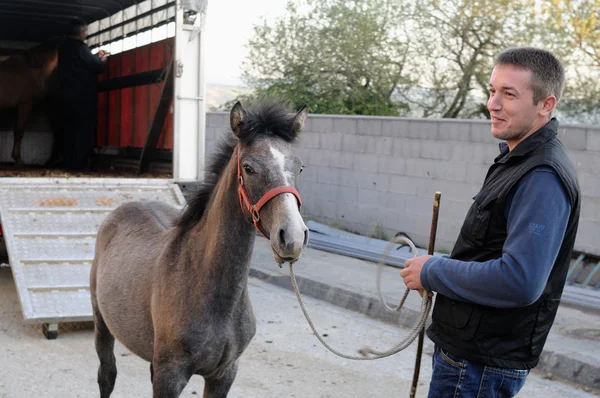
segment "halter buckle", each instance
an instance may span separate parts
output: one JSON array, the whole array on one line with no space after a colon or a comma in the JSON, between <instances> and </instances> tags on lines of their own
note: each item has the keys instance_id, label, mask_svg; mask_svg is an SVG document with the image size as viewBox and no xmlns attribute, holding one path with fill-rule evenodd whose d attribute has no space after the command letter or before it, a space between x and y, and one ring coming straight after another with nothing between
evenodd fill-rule
<instances>
[{"instance_id":1,"label":"halter buckle","mask_svg":"<svg viewBox=\"0 0 600 398\"><path fill-rule=\"evenodd\" d=\"M259 211L253 208L251 211L251 214L253 219L255 223L258 223L260 220L260 216Z\"/></svg>"}]
</instances>

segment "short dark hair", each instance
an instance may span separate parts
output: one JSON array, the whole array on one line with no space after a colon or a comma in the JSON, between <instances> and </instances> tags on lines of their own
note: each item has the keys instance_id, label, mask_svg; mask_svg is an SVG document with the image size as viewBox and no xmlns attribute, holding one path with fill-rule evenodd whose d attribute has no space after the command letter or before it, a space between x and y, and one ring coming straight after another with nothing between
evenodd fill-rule
<instances>
[{"instance_id":1,"label":"short dark hair","mask_svg":"<svg viewBox=\"0 0 600 398\"><path fill-rule=\"evenodd\" d=\"M535 105L547 96L552 95L556 97L557 101L561 98L564 86L565 75L563 66L557 58L549 51L532 47L518 47L507 49L498 54L493 65L512 65L532 72L532 76L531 87L533 91L533 99Z\"/></svg>"},{"instance_id":2,"label":"short dark hair","mask_svg":"<svg viewBox=\"0 0 600 398\"><path fill-rule=\"evenodd\" d=\"M83 30L87 28L87 23L82 19L78 17L75 17L71 19L69 26L69 35L77 35Z\"/></svg>"}]
</instances>

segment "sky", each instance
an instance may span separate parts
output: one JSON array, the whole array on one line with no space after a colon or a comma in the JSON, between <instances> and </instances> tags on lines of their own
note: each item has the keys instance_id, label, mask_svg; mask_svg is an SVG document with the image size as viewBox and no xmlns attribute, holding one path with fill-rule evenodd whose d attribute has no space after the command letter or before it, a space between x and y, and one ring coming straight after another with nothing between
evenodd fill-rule
<instances>
[{"instance_id":1,"label":"sky","mask_svg":"<svg viewBox=\"0 0 600 398\"><path fill-rule=\"evenodd\" d=\"M262 23L263 19L272 20L284 14L287 0L208 0L204 34L204 45L206 53L205 66L205 75L206 83L234 85L242 85L241 77L242 73L241 66L247 54L245 46L253 33L252 25Z\"/></svg>"}]
</instances>

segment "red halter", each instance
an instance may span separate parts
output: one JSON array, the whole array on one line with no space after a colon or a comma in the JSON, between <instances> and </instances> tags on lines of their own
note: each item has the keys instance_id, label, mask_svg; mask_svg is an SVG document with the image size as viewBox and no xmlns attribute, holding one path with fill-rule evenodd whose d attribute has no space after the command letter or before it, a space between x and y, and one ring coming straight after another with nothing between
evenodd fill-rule
<instances>
[{"instance_id":1,"label":"red halter","mask_svg":"<svg viewBox=\"0 0 600 398\"><path fill-rule=\"evenodd\" d=\"M260 225L260 211L262 207L272 199L277 196L284 193L291 193L297 198L299 208L302 204L300 195L296 189L290 186L282 186L272 189L264 194L258 201L257 203L253 205L250 200L245 187L241 171L240 156L241 158L239 147L237 153L237 166L238 190L239 199L242 210L247 209L251 214L255 228L268 239L270 239L269 235L264 231Z\"/></svg>"}]
</instances>

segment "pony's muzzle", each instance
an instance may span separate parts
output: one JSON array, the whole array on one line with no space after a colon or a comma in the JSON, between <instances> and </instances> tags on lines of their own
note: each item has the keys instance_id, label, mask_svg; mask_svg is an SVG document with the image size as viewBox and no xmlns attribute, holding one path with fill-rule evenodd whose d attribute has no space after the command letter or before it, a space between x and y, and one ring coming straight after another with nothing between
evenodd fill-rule
<instances>
[{"instance_id":1,"label":"pony's muzzle","mask_svg":"<svg viewBox=\"0 0 600 398\"><path fill-rule=\"evenodd\" d=\"M274 248L276 248L277 254L286 261L298 259L304 247L306 247L308 240L308 229L304 223L291 223L284 220L279 226L275 235L272 239L274 238L275 242L272 242Z\"/></svg>"}]
</instances>

